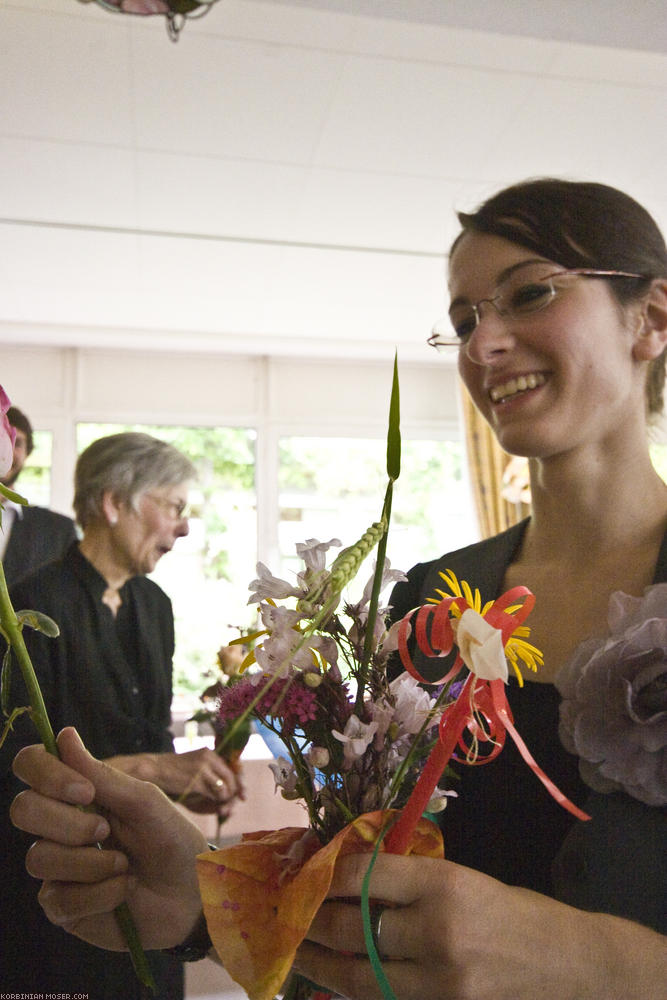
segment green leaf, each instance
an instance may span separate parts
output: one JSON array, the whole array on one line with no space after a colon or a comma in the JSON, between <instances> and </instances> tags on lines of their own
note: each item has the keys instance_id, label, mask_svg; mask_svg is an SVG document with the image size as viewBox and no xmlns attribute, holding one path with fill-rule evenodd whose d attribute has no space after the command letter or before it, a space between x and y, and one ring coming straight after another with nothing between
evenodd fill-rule
<instances>
[{"instance_id":1,"label":"green leaf","mask_svg":"<svg viewBox=\"0 0 667 1000\"><path fill-rule=\"evenodd\" d=\"M48 616L41 612L32 610L22 610L15 613L20 626L27 626L44 634L49 637L56 638L60 633L58 625Z\"/></svg>"},{"instance_id":2,"label":"green leaf","mask_svg":"<svg viewBox=\"0 0 667 1000\"><path fill-rule=\"evenodd\" d=\"M0 734L0 749L8 735L13 729L13 723L19 716L27 712L30 714L31 710L28 706L16 708L12 711Z\"/></svg>"},{"instance_id":3,"label":"green leaf","mask_svg":"<svg viewBox=\"0 0 667 1000\"><path fill-rule=\"evenodd\" d=\"M4 495L8 499L16 503L24 506L28 506L28 500L1 483L0 484L0 494Z\"/></svg>"},{"instance_id":4,"label":"green leaf","mask_svg":"<svg viewBox=\"0 0 667 1000\"><path fill-rule=\"evenodd\" d=\"M224 751L220 748L220 755L224 758L233 753L242 751L248 742L252 731L251 722L248 718L241 726L235 727L234 731L231 731L229 736L226 740L224 732L218 735L215 742L216 750L224 745Z\"/></svg>"},{"instance_id":5,"label":"green leaf","mask_svg":"<svg viewBox=\"0 0 667 1000\"><path fill-rule=\"evenodd\" d=\"M395 357L389 415L389 422L387 438L387 472L390 479L394 481L400 476L401 456L400 410L399 378L398 374L397 353Z\"/></svg>"},{"instance_id":6,"label":"green leaf","mask_svg":"<svg viewBox=\"0 0 667 1000\"><path fill-rule=\"evenodd\" d=\"M11 672L12 658L11 646L7 646L3 659L0 678L0 701L2 713L5 717L9 717L10 712Z\"/></svg>"}]
</instances>

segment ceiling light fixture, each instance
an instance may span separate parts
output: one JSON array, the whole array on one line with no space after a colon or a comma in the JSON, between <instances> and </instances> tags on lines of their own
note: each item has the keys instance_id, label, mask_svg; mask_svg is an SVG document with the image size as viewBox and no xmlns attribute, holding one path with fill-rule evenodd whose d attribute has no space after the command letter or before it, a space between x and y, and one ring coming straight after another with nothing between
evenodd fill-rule
<instances>
[{"instance_id":1,"label":"ceiling light fixture","mask_svg":"<svg viewBox=\"0 0 667 1000\"><path fill-rule=\"evenodd\" d=\"M165 15L167 31L170 39L176 42L187 19L200 17L207 13L217 0L80 0L81 3L94 2L103 9L119 13L139 15Z\"/></svg>"}]
</instances>

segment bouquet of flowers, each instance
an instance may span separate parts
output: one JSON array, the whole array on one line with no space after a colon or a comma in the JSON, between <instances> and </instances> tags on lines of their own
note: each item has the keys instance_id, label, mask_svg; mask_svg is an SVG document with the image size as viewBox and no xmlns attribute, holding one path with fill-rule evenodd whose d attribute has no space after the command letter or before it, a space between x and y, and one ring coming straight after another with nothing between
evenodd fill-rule
<instances>
[{"instance_id":1,"label":"bouquet of flowers","mask_svg":"<svg viewBox=\"0 0 667 1000\"><path fill-rule=\"evenodd\" d=\"M445 578L449 591L392 625L381 597L389 584L404 578L385 558L393 485L400 472L398 378L395 364L387 448L388 484L381 516L354 545L342 550L327 568L326 553L341 542L309 540L296 546L304 565L293 583L277 578L260 562L249 602L258 603L262 629L237 641L255 644L244 660L240 678L220 689L217 721L219 753L234 745L239 730L252 716L280 737L286 753L270 765L283 796L304 802L309 826L246 835L242 842L198 857L198 874L209 932L226 969L254 1000L270 1000L284 986L297 948L330 885L337 856L364 849L370 853L369 873L378 850L444 856L440 830L422 814L443 809L452 791L440 785L448 762L457 749L469 763L494 758L509 731L529 765L566 807L580 814L543 775L515 730L504 692L510 659L521 681L518 661L535 670L541 655L527 640L529 630L523 623L534 603L530 592L521 587L482 607L480 595L450 574ZM430 694L412 661L413 644L428 656L444 656L456 650L452 666ZM378 547L375 571L357 603L342 600L343 591L374 547ZM394 996L382 973L371 929L367 889L361 900L367 948L385 997ZM294 976L285 987L284 998L322 997L317 987ZM484 742L493 748L485 758L479 751ZM387 668L398 663L394 680Z\"/></svg>"},{"instance_id":2,"label":"bouquet of flowers","mask_svg":"<svg viewBox=\"0 0 667 1000\"><path fill-rule=\"evenodd\" d=\"M248 711L281 739L286 753L270 766L284 797L302 799L307 809L310 828L324 844L359 815L379 809L398 808L405 803L411 775L417 774L436 741L444 692L434 699L407 673L390 682L387 673L387 660L398 648L399 623L388 627L385 621L388 609L378 605L372 622L368 620L374 577L367 584L359 602L328 611L315 630L311 625L320 615L330 583L340 564L338 557L329 571L325 566L325 554L338 540L321 543L312 538L296 548L305 565L294 586L273 576L260 564L260 576L251 585L264 628L251 638L263 640L247 655L242 679L219 690L217 729L225 732ZM356 564L378 528L374 528L360 541L358 553L348 548L341 556ZM386 559L380 582L380 592L405 575L389 567ZM446 799L438 793L429 807L433 811L443 807ZM276 603L277 598L296 597L294 609ZM368 634L371 638L367 663L363 655Z\"/></svg>"}]
</instances>

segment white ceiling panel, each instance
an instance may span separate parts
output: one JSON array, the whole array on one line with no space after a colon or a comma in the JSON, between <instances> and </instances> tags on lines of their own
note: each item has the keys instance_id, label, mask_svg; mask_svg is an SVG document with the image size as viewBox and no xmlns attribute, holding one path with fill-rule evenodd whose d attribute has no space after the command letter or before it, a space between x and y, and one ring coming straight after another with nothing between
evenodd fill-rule
<instances>
[{"instance_id":1,"label":"white ceiling panel","mask_svg":"<svg viewBox=\"0 0 667 1000\"><path fill-rule=\"evenodd\" d=\"M75 0L3 0L0 12L0 251L0 340L272 353L387 357L397 345L414 360L429 360L424 342L434 318L444 311L444 254L456 231L455 209L468 209L500 186L539 173L595 179L625 187L667 224L666 163L667 43L663 2L640 0L630 8L618 0L531 0L488 0L482 5L453 0L220 0L205 18L187 24L177 45L170 44L161 18L124 17Z\"/></svg>"},{"instance_id":2,"label":"white ceiling panel","mask_svg":"<svg viewBox=\"0 0 667 1000\"><path fill-rule=\"evenodd\" d=\"M93 145L82 146L50 140L17 138L9 136L2 139L0 162L0 217L84 224L93 222L100 226L136 226L139 219L137 208L136 155L127 147Z\"/></svg>"},{"instance_id":3,"label":"white ceiling panel","mask_svg":"<svg viewBox=\"0 0 667 1000\"><path fill-rule=\"evenodd\" d=\"M456 201L462 184L438 178L401 174L393 176L380 172L363 172L327 169L311 169L304 184L297 214L290 220L294 239L362 247L372 234L374 246L441 254L448 242L446 235L451 225L452 206Z\"/></svg>"},{"instance_id":4,"label":"white ceiling panel","mask_svg":"<svg viewBox=\"0 0 667 1000\"><path fill-rule=\"evenodd\" d=\"M226 40L218 37L198 36L191 39L186 58L181 58L185 48L179 45L176 57L160 35L144 35L146 59L135 60L135 94L142 98L135 101L138 143L144 148L254 159L261 158L290 163L309 161L331 92L345 59L341 55L290 47Z\"/></svg>"},{"instance_id":5,"label":"white ceiling panel","mask_svg":"<svg viewBox=\"0 0 667 1000\"><path fill-rule=\"evenodd\" d=\"M504 76L502 92L492 87L493 73L477 69L371 59L350 59L342 78L316 154L316 162L350 169L354 167L391 173L408 173L443 177L457 173L463 161L471 165L482 157L490 142L505 131L516 103L524 98L526 90L523 77L508 74Z\"/></svg>"},{"instance_id":6,"label":"white ceiling panel","mask_svg":"<svg viewBox=\"0 0 667 1000\"><path fill-rule=\"evenodd\" d=\"M210 235L222 234L277 240L291 238L292 221L299 207L308 171L304 166L255 161L141 151L136 156L137 199L141 227L172 232L192 232Z\"/></svg>"},{"instance_id":7,"label":"white ceiling panel","mask_svg":"<svg viewBox=\"0 0 667 1000\"><path fill-rule=\"evenodd\" d=\"M71 142L81 141L130 145L133 141L134 96L131 84L132 75L127 31L110 30L103 21L38 11L19 11L10 3L0 8L0 36L4 42L0 64L0 118L3 134ZM63 0L63 9L71 0Z\"/></svg>"}]
</instances>

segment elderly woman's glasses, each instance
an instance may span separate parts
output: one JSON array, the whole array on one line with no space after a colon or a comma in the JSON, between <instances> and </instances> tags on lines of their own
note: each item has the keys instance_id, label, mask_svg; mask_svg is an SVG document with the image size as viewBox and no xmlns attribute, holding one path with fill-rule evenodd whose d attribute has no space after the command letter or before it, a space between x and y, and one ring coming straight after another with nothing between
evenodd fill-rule
<instances>
[{"instance_id":1,"label":"elderly woman's glasses","mask_svg":"<svg viewBox=\"0 0 667 1000\"><path fill-rule=\"evenodd\" d=\"M182 501L172 501L162 497L147 493L146 496L150 499L175 521L187 519L190 515L190 507L189 503Z\"/></svg>"},{"instance_id":2,"label":"elderly woman's glasses","mask_svg":"<svg viewBox=\"0 0 667 1000\"><path fill-rule=\"evenodd\" d=\"M621 278L643 278L643 275L622 271L591 269L561 269L554 272L552 264L532 261L520 265L498 284L491 296L472 303L462 300L455 300L451 305L448 316L437 322L427 343L439 350L463 346L467 344L482 318L481 307L487 304L492 305L500 317L515 320L544 309L550 305L562 290L567 289L578 277Z\"/></svg>"}]
</instances>

